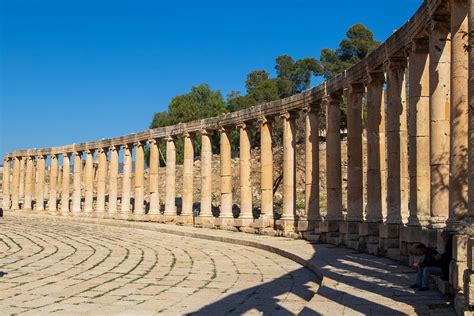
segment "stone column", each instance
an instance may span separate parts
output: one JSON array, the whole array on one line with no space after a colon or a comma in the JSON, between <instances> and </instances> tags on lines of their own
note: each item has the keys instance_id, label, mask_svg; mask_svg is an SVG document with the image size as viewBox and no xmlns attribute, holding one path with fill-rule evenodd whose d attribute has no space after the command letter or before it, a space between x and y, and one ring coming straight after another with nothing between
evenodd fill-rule
<instances>
[{"instance_id":1,"label":"stone column","mask_svg":"<svg viewBox=\"0 0 474 316\"><path fill-rule=\"evenodd\" d=\"M70 153L64 153L63 156L63 166L62 170L63 174L62 180L61 197L61 214L66 216L69 215L69 209L70 187Z\"/></svg>"},{"instance_id":2,"label":"stone column","mask_svg":"<svg viewBox=\"0 0 474 316\"><path fill-rule=\"evenodd\" d=\"M44 211L44 199L45 177L45 156L41 155L37 157L37 180L35 194L36 192L36 198L35 211Z\"/></svg>"},{"instance_id":3,"label":"stone column","mask_svg":"<svg viewBox=\"0 0 474 316\"><path fill-rule=\"evenodd\" d=\"M120 146L112 146L109 148L110 154L109 179L108 192L108 197L107 216L110 218L115 218L117 211L118 184L119 162L119 154Z\"/></svg>"},{"instance_id":4,"label":"stone column","mask_svg":"<svg viewBox=\"0 0 474 316\"><path fill-rule=\"evenodd\" d=\"M82 193L81 194L82 170L82 152L77 151L73 153L74 157L73 176L73 185L72 208L72 216L76 216L80 215L81 211Z\"/></svg>"},{"instance_id":5,"label":"stone column","mask_svg":"<svg viewBox=\"0 0 474 316\"><path fill-rule=\"evenodd\" d=\"M224 128L220 128L220 152L221 168L220 173L221 179L221 203L220 218L233 220L232 208L233 202L232 193L233 189L232 182L232 175L231 152L231 146L229 136L230 131Z\"/></svg>"},{"instance_id":6,"label":"stone column","mask_svg":"<svg viewBox=\"0 0 474 316\"><path fill-rule=\"evenodd\" d=\"M430 167L428 163L430 147L429 142L429 66L428 43L428 39L415 39L412 45L409 57L409 108L409 122L408 126L409 138L409 148L410 202L409 207L410 215L408 219L408 226L428 226L430 215Z\"/></svg>"},{"instance_id":7,"label":"stone column","mask_svg":"<svg viewBox=\"0 0 474 316\"><path fill-rule=\"evenodd\" d=\"M2 208L5 210L10 210L11 203L10 194L10 164L11 158L5 156L3 165L4 167L3 172L2 187L3 193L2 204Z\"/></svg>"},{"instance_id":8,"label":"stone column","mask_svg":"<svg viewBox=\"0 0 474 316\"><path fill-rule=\"evenodd\" d=\"M106 189L107 167L107 148L100 148L97 153L98 166L97 187L97 199L95 213L94 215L98 217L103 217L105 210L105 201Z\"/></svg>"},{"instance_id":9,"label":"stone column","mask_svg":"<svg viewBox=\"0 0 474 316\"><path fill-rule=\"evenodd\" d=\"M402 224L408 217L408 168L407 125L406 98L406 82L405 78L406 64L406 58L402 56L390 58L387 64L387 102L386 123L387 151L388 156L387 161L387 224Z\"/></svg>"},{"instance_id":10,"label":"stone column","mask_svg":"<svg viewBox=\"0 0 474 316\"><path fill-rule=\"evenodd\" d=\"M180 220L185 224L192 224L193 210L193 178L194 156L193 142L190 134L185 132L184 137L184 149L183 172L183 184L182 191L183 189L182 200L182 208Z\"/></svg>"},{"instance_id":11,"label":"stone column","mask_svg":"<svg viewBox=\"0 0 474 316\"><path fill-rule=\"evenodd\" d=\"M342 91L330 95L327 110L327 136L326 147L327 189L327 215L326 219L328 222L339 221L343 221L342 206L342 192L341 147L340 124L340 107L342 103Z\"/></svg>"},{"instance_id":12,"label":"stone column","mask_svg":"<svg viewBox=\"0 0 474 316\"><path fill-rule=\"evenodd\" d=\"M11 209L14 210L18 210L20 209L19 204L19 197L20 175L20 161L21 157L14 157L13 160L13 164L12 185L12 191L11 202L12 204Z\"/></svg>"},{"instance_id":13,"label":"stone column","mask_svg":"<svg viewBox=\"0 0 474 316\"><path fill-rule=\"evenodd\" d=\"M385 176L386 172L385 159L385 128L384 93L384 75L381 71L374 73L370 73L367 88L368 117L367 120L367 207L366 222L371 223L379 223L384 219L386 212L386 183Z\"/></svg>"},{"instance_id":14,"label":"stone column","mask_svg":"<svg viewBox=\"0 0 474 316\"><path fill-rule=\"evenodd\" d=\"M474 217L474 50L468 50L468 110L469 114L468 119L469 119L468 126L468 188L469 186L468 195L468 214L470 217ZM468 30L474 30L474 0L469 0L468 13ZM474 47L474 36L471 34L468 38L470 47Z\"/></svg>"},{"instance_id":15,"label":"stone column","mask_svg":"<svg viewBox=\"0 0 474 316\"><path fill-rule=\"evenodd\" d=\"M49 188L49 194L48 209L49 213L54 214L58 213L57 212L57 189L58 167L58 157L56 154L52 154L51 157L50 171Z\"/></svg>"},{"instance_id":16,"label":"stone column","mask_svg":"<svg viewBox=\"0 0 474 316\"><path fill-rule=\"evenodd\" d=\"M240 210L239 219L244 220L244 221L253 219L252 206L252 195L251 172L250 158L251 154L251 149L249 136L248 131L249 126L245 123L241 123L238 127L239 128L240 148ZM246 227L248 223L244 223L242 225Z\"/></svg>"},{"instance_id":17,"label":"stone column","mask_svg":"<svg viewBox=\"0 0 474 316\"><path fill-rule=\"evenodd\" d=\"M130 193L131 187L132 165L132 160L131 145L125 144L123 147L123 153L124 157L122 179L122 193L121 208L120 215L121 219L128 219L130 212Z\"/></svg>"},{"instance_id":18,"label":"stone column","mask_svg":"<svg viewBox=\"0 0 474 316\"><path fill-rule=\"evenodd\" d=\"M159 192L159 178L158 174L159 162L159 154L158 143L154 138L148 141L150 152L149 178L149 199L150 205L149 214L152 219L156 219L156 216L160 215Z\"/></svg>"},{"instance_id":19,"label":"stone column","mask_svg":"<svg viewBox=\"0 0 474 316\"><path fill-rule=\"evenodd\" d=\"M365 88L363 84L357 83L350 85L349 89L347 121L348 171L347 194L347 221L352 222L363 222L363 217L364 200L363 191L363 160L362 137L363 128L362 127L362 101Z\"/></svg>"},{"instance_id":20,"label":"stone column","mask_svg":"<svg viewBox=\"0 0 474 316\"><path fill-rule=\"evenodd\" d=\"M31 211L32 209L32 193L33 189L34 169L34 162L33 157L29 156L26 159L25 183L24 205L23 208L26 210Z\"/></svg>"},{"instance_id":21,"label":"stone column","mask_svg":"<svg viewBox=\"0 0 474 316\"><path fill-rule=\"evenodd\" d=\"M19 208L24 208L25 187L25 166L27 158L28 157L21 157L20 162L20 168L19 187L19 203L21 207Z\"/></svg>"},{"instance_id":22,"label":"stone column","mask_svg":"<svg viewBox=\"0 0 474 316\"><path fill-rule=\"evenodd\" d=\"M449 177L450 117L450 54L451 46L449 26L446 22L446 17L435 17L432 21L430 36L430 45L429 49L430 59L430 64L429 68L430 74L430 156L431 178L431 214L430 223L431 227L436 228L443 227L448 216L449 204Z\"/></svg>"},{"instance_id":23,"label":"stone column","mask_svg":"<svg viewBox=\"0 0 474 316\"><path fill-rule=\"evenodd\" d=\"M467 44L468 20L467 22L468 0L453 0L450 2L451 14L451 88L450 101L451 107L450 120L450 164L449 168L450 172L449 189L449 223L454 224L459 224L459 220L463 219L467 213L468 180L467 176L468 168L468 153L467 155L468 140L468 54L465 48Z\"/></svg>"},{"instance_id":24,"label":"stone column","mask_svg":"<svg viewBox=\"0 0 474 316\"><path fill-rule=\"evenodd\" d=\"M176 216L176 206L175 202L176 196L176 158L175 141L170 135L167 139L166 148L166 193L165 208L164 215L171 216Z\"/></svg>"},{"instance_id":25,"label":"stone column","mask_svg":"<svg viewBox=\"0 0 474 316\"><path fill-rule=\"evenodd\" d=\"M140 141L135 144L135 179L134 186L135 184L134 203L135 201L134 208L134 217L137 219L143 219L145 214L144 205L144 150L143 145Z\"/></svg>"},{"instance_id":26,"label":"stone column","mask_svg":"<svg viewBox=\"0 0 474 316\"><path fill-rule=\"evenodd\" d=\"M295 118L294 113L287 112L281 115L283 122L283 207L281 219L276 222L277 226L284 231L292 231L294 228L296 205L296 175L295 171L296 155L295 149L296 141L295 137L296 135Z\"/></svg>"},{"instance_id":27,"label":"stone column","mask_svg":"<svg viewBox=\"0 0 474 316\"><path fill-rule=\"evenodd\" d=\"M94 181L93 183L94 177L93 163L94 161L94 149L90 150L86 150L86 157L84 173L85 200L84 205L84 211L85 215L90 216L92 215L93 207Z\"/></svg>"},{"instance_id":28,"label":"stone column","mask_svg":"<svg viewBox=\"0 0 474 316\"><path fill-rule=\"evenodd\" d=\"M202 136L201 157L201 207L199 217L212 217L212 154L212 150L210 136L208 132L204 130L200 132Z\"/></svg>"},{"instance_id":29,"label":"stone column","mask_svg":"<svg viewBox=\"0 0 474 316\"><path fill-rule=\"evenodd\" d=\"M273 226L273 176L273 162L272 139L271 131L272 127L272 120L266 117L262 117L260 120L260 134L261 158L260 156L261 164L261 216L264 226Z\"/></svg>"}]
</instances>

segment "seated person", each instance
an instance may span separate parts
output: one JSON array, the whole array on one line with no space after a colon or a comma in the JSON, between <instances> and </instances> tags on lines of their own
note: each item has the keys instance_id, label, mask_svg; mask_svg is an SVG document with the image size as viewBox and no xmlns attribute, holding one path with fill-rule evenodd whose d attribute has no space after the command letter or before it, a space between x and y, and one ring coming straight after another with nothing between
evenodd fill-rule
<instances>
[{"instance_id":1,"label":"seated person","mask_svg":"<svg viewBox=\"0 0 474 316\"><path fill-rule=\"evenodd\" d=\"M417 245L416 249L421 252L425 256L423 261L417 265L418 269L416 280L415 284L410 287L413 288L419 288L419 291L425 291L429 290L429 279L430 275L442 275L442 270L440 266L441 255L434 248L428 247L422 243Z\"/></svg>"}]
</instances>

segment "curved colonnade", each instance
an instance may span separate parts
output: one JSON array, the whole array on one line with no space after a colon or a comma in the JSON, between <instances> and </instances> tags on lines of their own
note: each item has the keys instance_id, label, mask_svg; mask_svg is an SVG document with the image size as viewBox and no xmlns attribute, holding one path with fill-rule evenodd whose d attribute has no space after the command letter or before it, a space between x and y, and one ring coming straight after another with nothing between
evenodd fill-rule
<instances>
[{"instance_id":1,"label":"curved colonnade","mask_svg":"<svg viewBox=\"0 0 474 316\"><path fill-rule=\"evenodd\" d=\"M297 234L405 261L410 259L410 246L420 241L437 246L439 229L447 226L454 229L474 214L474 116L467 110L474 105L474 57L469 48L473 41L468 31L472 29L474 6L469 0L431 0L424 2L411 19L368 56L353 67L318 86L297 95L228 114L109 139L58 147L15 151L4 156L3 208L7 210L35 211L61 215L88 216L193 224L198 226L232 228L255 232L279 231L287 235ZM272 123L275 117L281 117L283 124L283 212L280 219L274 219ZM457 235L451 282L468 303L474 303L474 295L469 294L470 279L464 282L462 276L467 269L472 270L471 242L468 236ZM305 121L305 207L303 214L296 213L296 114L303 114ZM260 129L261 169L261 213L257 219L253 213L249 129L255 126ZM230 134L235 129L239 130L240 210L239 215L233 213L233 194ZM212 158L211 137L215 132L220 134L220 202L219 217L213 215ZM319 192L319 120L322 109L326 111L326 192ZM343 201L340 113L341 104L347 99L347 200ZM176 192L176 138L184 139L182 192ZM200 208L198 214L194 212L194 156L200 156L201 166ZM166 142L166 179L165 192L159 192L159 142ZM145 177L145 146L149 147L149 177ZM195 138L201 138L200 154L195 153L192 143ZM327 195L327 208L324 212L320 207L320 194ZM363 125L363 106L367 102L367 125ZM365 134L367 162L363 159L363 138ZM183 202L177 208L176 197L180 195ZM120 178L120 161L124 161Z\"/></svg>"}]
</instances>

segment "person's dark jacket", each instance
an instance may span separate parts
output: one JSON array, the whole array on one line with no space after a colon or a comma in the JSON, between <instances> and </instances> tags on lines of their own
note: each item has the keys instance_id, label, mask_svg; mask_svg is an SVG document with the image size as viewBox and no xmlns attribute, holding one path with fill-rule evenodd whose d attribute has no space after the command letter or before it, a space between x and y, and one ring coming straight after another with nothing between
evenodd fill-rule
<instances>
[{"instance_id":1,"label":"person's dark jacket","mask_svg":"<svg viewBox=\"0 0 474 316\"><path fill-rule=\"evenodd\" d=\"M431 267L439 267L440 265L440 260L436 260L436 256L440 254L434 248L428 247L426 252L424 260L421 262L420 267L420 268Z\"/></svg>"}]
</instances>

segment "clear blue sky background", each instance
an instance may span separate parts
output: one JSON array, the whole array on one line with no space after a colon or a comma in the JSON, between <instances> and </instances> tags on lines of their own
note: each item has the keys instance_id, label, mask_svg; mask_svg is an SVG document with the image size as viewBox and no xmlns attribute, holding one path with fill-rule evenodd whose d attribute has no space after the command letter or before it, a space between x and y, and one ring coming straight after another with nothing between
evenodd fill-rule
<instances>
[{"instance_id":1,"label":"clear blue sky background","mask_svg":"<svg viewBox=\"0 0 474 316\"><path fill-rule=\"evenodd\" d=\"M16 149L46 147L111 137L147 129L154 112L165 110L168 103L174 95L188 92L191 86L206 82L225 95L232 90L245 91L244 82L247 72L263 68L274 74L274 58L287 53L295 58L318 57L320 50L325 47L335 48L352 24L361 22L373 30L377 39L384 40L413 14L422 0L345 0L331 1L309 0L205 0L183 1L139 0L0 0L0 54L0 89L1 123L0 155Z\"/></svg>"}]
</instances>

